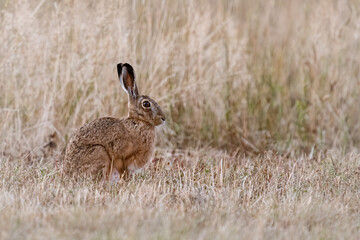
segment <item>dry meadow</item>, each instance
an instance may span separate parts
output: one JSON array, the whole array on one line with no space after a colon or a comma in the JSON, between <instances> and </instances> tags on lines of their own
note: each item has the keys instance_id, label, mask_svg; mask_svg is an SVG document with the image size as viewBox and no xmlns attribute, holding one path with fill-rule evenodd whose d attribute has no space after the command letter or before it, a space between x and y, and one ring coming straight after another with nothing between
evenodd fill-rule
<instances>
[{"instance_id":1,"label":"dry meadow","mask_svg":"<svg viewBox=\"0 0 360 240\"><path fill-rule=\"evenodd\" d=\"M356 0L268 0L263 0L112 1L0 0L0 239L359 239L360 232L360 2ZM156 152L153 160L144 170L126 179L109 182L61 178L59 172L63 150L72 133L83 124L102 116L124 116L127 112L127 98L117 79L116 66L117 62L129 62L134 66L140 92L157 100L167 116L167 123L159 128Z\"/></svg>"}]
</instances>

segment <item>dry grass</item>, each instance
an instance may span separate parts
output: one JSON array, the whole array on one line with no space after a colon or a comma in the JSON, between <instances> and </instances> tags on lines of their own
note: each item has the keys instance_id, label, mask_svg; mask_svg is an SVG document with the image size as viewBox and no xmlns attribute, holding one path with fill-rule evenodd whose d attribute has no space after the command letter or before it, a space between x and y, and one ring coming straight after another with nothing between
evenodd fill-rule
<instances>
[{"instance_id":1,"label":"dry grass","mask_svg":"<svg viewBox=\"0 0 360 240\"><path fill-rule=\"evenodd\" d=\"M269 153L261 157L243 157L212 150L173 152L157 151L157 161L128 181L113 183L61 180L51 162L40 162L31 166L3 159L0 172L0 200L1 210L0 235L2 239L74 238L97 239L145 239L247 239L251 238L270 239L356 239L360 233L359 203L360 155L356 150L345 155L334 151L320 154L312 157L304 156L296 158Z\"/></svg>"},{"instance_id":2,"label":"dry grass","mask_svg":"<svg viewBox=\"0 0 360 240\"><path fill-rule=\"evenodd\" d=\"M0 0L0 220L0 238L36 239L53 237L60 238L219 238L321 238L355 238L360 234L359 185L360 107L360 2L356 0L342 1L312 0L196 1L56 1ZM140 92L157 99L170 121L160 129L156 162L130 180L113 184L63 181L59 179L55 162L72 132L84 123L101 116L122 116L126 114L126 96L118 83L115 66L119 62L129 62L135 67Z\"/></svg>"}]
</instances>

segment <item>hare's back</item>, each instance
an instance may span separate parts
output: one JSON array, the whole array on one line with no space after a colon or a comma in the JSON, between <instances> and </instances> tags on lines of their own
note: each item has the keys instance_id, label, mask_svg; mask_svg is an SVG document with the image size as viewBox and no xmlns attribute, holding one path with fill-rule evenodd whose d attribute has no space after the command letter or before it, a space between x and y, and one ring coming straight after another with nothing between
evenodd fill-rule
<instances>
[{"instance_id":1,"label":"hare's back","mask_svg":"<svg viewBox=\"0 0 360 240\"><path fill-rule=\"evenodd\" d=\"M127 131L122 119L115 118L111 117L103 117L105 118L100 118L86 124L82 126L79 130L74 133L70 142L75 142L78 146L99 144L101 145L106 142L111 141L125 135Z\"/></svg>"}]
</instances>

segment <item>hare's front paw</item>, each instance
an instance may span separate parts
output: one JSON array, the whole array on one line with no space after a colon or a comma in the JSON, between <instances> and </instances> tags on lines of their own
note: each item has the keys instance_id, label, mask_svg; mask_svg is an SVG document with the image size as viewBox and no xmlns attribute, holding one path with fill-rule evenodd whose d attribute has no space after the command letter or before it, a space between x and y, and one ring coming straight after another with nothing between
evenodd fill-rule
<instances>
[{"instance_id":1,"label":"hare's front paw","mask_svg":"<svg viewBox=\"0 0 360 240\"><path fill-rule=\"evenodd\" d=\"M141 169L141 167L139 167L134 163L130 163L127 167L127 169L129 173L133 174L140 171Z\"/></svg>"},{"instance_id":2,"label":"hare's front paw","mask_svg":"<svg viewBox=\"0 0 360 240\"><path fill-rule=\"evenodd\" d=\"M114 170L111 175L109 179L111 183L116 183L120 181L120 175L117 170Z\"/></svg>"}]
</instances>

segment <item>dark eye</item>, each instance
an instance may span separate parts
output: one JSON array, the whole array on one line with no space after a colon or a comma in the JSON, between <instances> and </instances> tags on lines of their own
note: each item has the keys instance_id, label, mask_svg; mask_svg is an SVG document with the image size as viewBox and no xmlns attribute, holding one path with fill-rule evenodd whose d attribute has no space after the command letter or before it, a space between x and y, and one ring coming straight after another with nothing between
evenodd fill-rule
<instances>
[{"instance_id":1,"label":"dark eye","mask_svg":"<svg viewBox=\"0 0 360 240\"><path fill-rule=\"evenodd\" d=\"M150 108L151 105L149 101L145 101L142 103L144 108Z\"/></svg>"}]
</instances>

